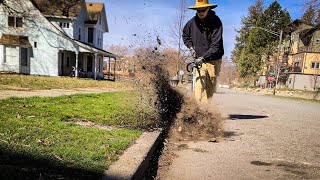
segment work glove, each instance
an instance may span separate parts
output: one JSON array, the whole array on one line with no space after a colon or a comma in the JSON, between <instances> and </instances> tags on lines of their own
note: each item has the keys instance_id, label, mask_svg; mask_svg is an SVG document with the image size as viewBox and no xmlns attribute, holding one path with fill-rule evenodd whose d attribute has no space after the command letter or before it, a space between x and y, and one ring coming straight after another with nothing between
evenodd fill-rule
<instances>
[{"instance_id":1,"label":"work glove","mask_svg":"<svg viewBox=\"0 0 320 180\"><path fill-rule=\"evenodd\" d=\"M190 47L189 50L193 58L196 58L196 53L193 47Z\"/></svg>"},{"instance_id":2,"label":"work glove","mask_svg":"<svg viewBox=\"0 0 320 180\"><path fill-rule=\"evenodd\" d=\"M194 67L199 68L201 68L204 61L204 58L202 57L198 57L200 58L195 59L194 63Z\"/></svg>"}]
</instances>

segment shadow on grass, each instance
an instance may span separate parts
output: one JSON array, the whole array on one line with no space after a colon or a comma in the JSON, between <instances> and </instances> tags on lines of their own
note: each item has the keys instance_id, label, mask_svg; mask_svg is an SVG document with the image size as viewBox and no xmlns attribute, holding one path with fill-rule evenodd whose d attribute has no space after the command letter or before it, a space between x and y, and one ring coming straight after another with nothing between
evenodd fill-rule
<instances>
[{"instance_id":1,"label":"shadow on grass","mask_svg":"<svg viewBox=\"0 0 320 180\"><path fill-rule=\"evenodd\" d=\"M80 169L69 167L63 165L57 160L42 158L35 157L36 155L27 154L21 150L14 151L6 147L0 146L0 179L8 180L11 179L72 179L101 179L102 173L90 171L91 170Z\"/></svg>"},{"instance_id":2,"label":"shadow on grass","mask_svg":"<svg viewBox=\"0 0 320 180\"><path fill-rule=\"evenodd\" d=\"M230 114L229 117L230 120L248 120L261 119L266 118L269 116L257 115L248 115L234 114Z\"/></svg>"}]
</instances>

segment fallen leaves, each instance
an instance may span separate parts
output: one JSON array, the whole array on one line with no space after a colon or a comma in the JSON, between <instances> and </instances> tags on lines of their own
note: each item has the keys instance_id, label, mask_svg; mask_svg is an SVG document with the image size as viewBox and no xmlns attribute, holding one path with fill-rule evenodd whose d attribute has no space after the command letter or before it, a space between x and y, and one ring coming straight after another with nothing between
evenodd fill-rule
<instances>
[{"instance_id":1,"label":"fallen leaves","mask_svg":"<svg viewBox=\"0 0 320 180\"><path fill-rule=\"evenodd\" d=\"M49 139L49 138L42 139L36 138L36 142L39 144L41 144L47 146L51 146L52 144Z\"/></svg>"}]
</instances>

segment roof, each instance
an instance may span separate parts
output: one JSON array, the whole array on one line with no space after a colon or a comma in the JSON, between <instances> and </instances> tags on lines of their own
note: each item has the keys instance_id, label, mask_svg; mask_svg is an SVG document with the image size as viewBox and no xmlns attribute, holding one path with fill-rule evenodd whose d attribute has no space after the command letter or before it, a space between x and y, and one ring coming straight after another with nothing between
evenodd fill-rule
<instances>
[{"instance_id":1,"label":"roof","mask_svg":"<svg viewBox=\"0 0 320 180\"><path fill-rule=\"evenodd\" d=\"M28 39L28 36L13 35L9 34L3 34L0 40L0 44L7 45L19 46L22 47L27 48L32 47Z\"/></svg>"},{"instance_id":2,"label":"roof","mask_svg":"<svg viewBox=\"0 0 320 180\"><path fill-rule=\"evenodd\" d=\"M302 32L301 30L300 37L301 40L305 46L309 46L313 36L314 32L318 31L319 29L320 31L320 24L317 25L312 28L303 30Z\"/></svg>"},{"instance_id":3,"label":"roof","mask_svg":"<svg viewBox=\"0 0 320 180\"><path fill-rule=\"evenodd\" d=\"M105 50L98 48L84 42L80 41L76 39L71 39L74 41L81 47L80 49L80 53L81 51L82 53L81 48L83 48L83 50L91 51L95 51L100 53L104 55L104 57L110 57L115 58L118 56L114 54Z\"/></svg>"},{"instance_id":4,"label":"roof","mask_svg":"<svg viewBox=\"0 0 320 180\"><path fill-rule=\"evenodd\" d=\"M64 0L60 1L54 0L31 0L32 2L40 12L46 16L58 16L73 17L77 17L82 5L85 1L86 0Z\"/></svg>"},{"instance_id":5,"label":"roof","mask_svg":"<svg viewBox=\"0 0 320 180\"><path fill-rule=\"evenodd\" d=\"M305 25L307 27L313 27L312 25L303 21L299 19L295 19L295 20L289 23L288 25L290 28L290 32L296 31L301 25Z\"/></svg>"},{"instance_id":6,"label":"roof","mask_svg":"<svg viewBox=\"0 0 320 180\"><path fill-rule=\"evenodd\" d=\"M86 5L87 10L89 18L89 21L96 21L94 22L98 21L99 17L99 16L102 12L103 11L104 5L103 3L99 3L87 2Z\"/></svg>"}]
</instances>

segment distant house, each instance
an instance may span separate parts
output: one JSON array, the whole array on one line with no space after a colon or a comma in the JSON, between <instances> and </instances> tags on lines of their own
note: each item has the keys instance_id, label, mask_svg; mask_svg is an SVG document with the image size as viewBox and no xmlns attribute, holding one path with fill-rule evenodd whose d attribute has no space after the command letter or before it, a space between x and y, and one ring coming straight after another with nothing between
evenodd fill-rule
<instances>
[{"instance_id":1,"label":"distant house","mask_svg":"<svg viewBox=\"0 0 320 180\"><path fill-rule=\"evenodd\" d=\"M103 59L106 57L115 59L115 55L102 49L103 47L103 34L109 31L104 3L93 3L82 0L74 1L61 1L58 5L58 1L48 0L6 0L6 6L0 4L0 72L12 72L24 74L52 76L68 76L72 70L72 66L85 72L86 77L98 78L103 77Z\"/></svg>"},{"instance_id":2,"label":"distant house","mask_svg":"<svg viewBox=\"0 0 320 180\"><path fill-rule=\"evenodd\" d=\"M291 89L316 90L320 88L320 27L320 23L316 26L309 25L299 20L295 20L290 24L291 30L291 38L290 43L287 54L288 63L289 67L289 75L287 83L287 87Z\"/></svg>"}]
</instances>

